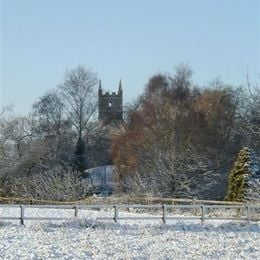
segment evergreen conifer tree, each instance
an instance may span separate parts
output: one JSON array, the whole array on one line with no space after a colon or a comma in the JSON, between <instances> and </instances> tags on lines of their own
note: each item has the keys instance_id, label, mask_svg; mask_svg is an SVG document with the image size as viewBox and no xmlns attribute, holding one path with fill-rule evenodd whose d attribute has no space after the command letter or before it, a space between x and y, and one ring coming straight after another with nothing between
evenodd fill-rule
<instances>
[{"instance_id":1,"label":"evergreen conifer tree","mask_svg":"<svg viewBox=\"0 0 260 260\"><path fill-rule=\"evenodd\" d=\"M251 151L248 147L244 147L239 153L236 161L229 175L227 195L226 194L225 200L230 201L238 201L245 202L248 198L248 194L250 191L250 183L254 182L254 180L257 180L259 169L257 165L253 151Z\"/></svg>"},{"instance_id":2,"label":"evergreen conifer tree","mask_svg":"<svg viewBox=\"0 0 260 260\"><path fill-rule=\"evenodd\" d=\"M79 138L77 143L76 148L75 155L74 164L76 168L79 172L83 172L86 168L85 151L85 144L84 140L81 139L83 138Z\"/></svg>"}]
</instances>

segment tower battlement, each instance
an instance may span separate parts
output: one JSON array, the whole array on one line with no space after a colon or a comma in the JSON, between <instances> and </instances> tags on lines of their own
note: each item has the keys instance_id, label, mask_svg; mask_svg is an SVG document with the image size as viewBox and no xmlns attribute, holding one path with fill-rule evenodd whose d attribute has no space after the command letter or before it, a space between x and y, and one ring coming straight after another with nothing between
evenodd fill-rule
<instances>
[{"instance_id":1,"label":"tower battlement","mask_svg":"<svg viewBox=\"0 0 260 260\"><path fill-rule=\"evenodd\" d=\"M102 91L101 95L104 97L113 97L120 96L120 94L115 92L110 93L112 92L107 92L103 93Z\"/></svg>"}]
</instances>

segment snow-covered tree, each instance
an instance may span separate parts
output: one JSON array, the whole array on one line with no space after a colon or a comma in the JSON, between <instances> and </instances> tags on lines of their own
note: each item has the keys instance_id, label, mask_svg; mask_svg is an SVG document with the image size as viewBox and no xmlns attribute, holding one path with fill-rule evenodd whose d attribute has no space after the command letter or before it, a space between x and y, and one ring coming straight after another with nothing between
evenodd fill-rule
<instances>
[{"instance_id":1,"label":"snow-covered tree","mask_svg":"<svg viewBox=\"0 0 260 260\"><path fill-rule=\"evenodd\" d=\"M260 203L260 177L249 180L248 187L249 185L247 194L246 199L249 202Z\"/></svg>"},{"instance_id":2,"label":"snow-covered tree","mask_svg":"<svg viewBox=\"0 0 260 260\"><path fill-rule=\"evenodd\" d=\"M246 201L249 202L253 202L260 203L260 161L255 152L251 152L250 174L248 177L247 182Z\"/></svg>"}]
</instances>

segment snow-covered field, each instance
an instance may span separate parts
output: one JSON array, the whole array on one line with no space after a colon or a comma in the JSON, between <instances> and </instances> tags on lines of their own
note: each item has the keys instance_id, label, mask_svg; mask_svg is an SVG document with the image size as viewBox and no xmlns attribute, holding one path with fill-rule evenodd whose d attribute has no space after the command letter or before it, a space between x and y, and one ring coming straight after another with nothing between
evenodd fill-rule
<instances>
[{"instance_id":1,"label":"snow-covered field","mask_svg":"<svg viewBox=\"0 0 260 260\"><path fill-rule=\"evenodd\" d=\"M115 224L110 221L95 220L98 217L113 216L113 211L80 210L79 218L66 221L26 221L24 226L20 226L18 221L0 221L0 259L260 259L260 222L248 225L244 222L237 223L224 221L208 221L202 226L199 221L192 220L178 221L169 221L164 226L159 220L123 221ZM44 216L69 217L73 216L73 210L33 209L26 209L26 216ZM1 208L0 215L11 216L19 216L19 209ZM120 216L136 216L138 213L120 212Z\"/></svg>"}]
</instances>

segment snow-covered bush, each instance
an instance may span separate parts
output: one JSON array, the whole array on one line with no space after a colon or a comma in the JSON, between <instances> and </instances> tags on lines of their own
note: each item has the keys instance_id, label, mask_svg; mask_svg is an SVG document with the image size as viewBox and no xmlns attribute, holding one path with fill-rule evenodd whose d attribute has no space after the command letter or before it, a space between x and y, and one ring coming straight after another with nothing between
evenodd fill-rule
<instances>
[{"instance_id":1,"label":"snow-covered bush","mask_svg":"<svg viewBox=\"0 0 260 260\"><path fill-rule=\"evenodd\" d=\"M17 177L16 179L12 179L10 183L6 183L6 185L9 185L10 195L17 197L23 197L28 198L48 200L57 201L69 201L81 199L87 196L96 192L94 186L90 184L80 176L80 174L74 171L69 167L56 166L50 170L38 173L31 176L30 177L26 176Z\"/></svg>"},{"instance_id":2,"label":"snow-covered bush","mask_svg":"<svg viewBox=\"0 0 260 260\"><path fill-rule=\"evenodd\" d=\"M260 203L260 179L259 177L257 178L251 178L248 183L248 188L246 198L247 201L251 202Z\"/></svg>"}]
</instances>

